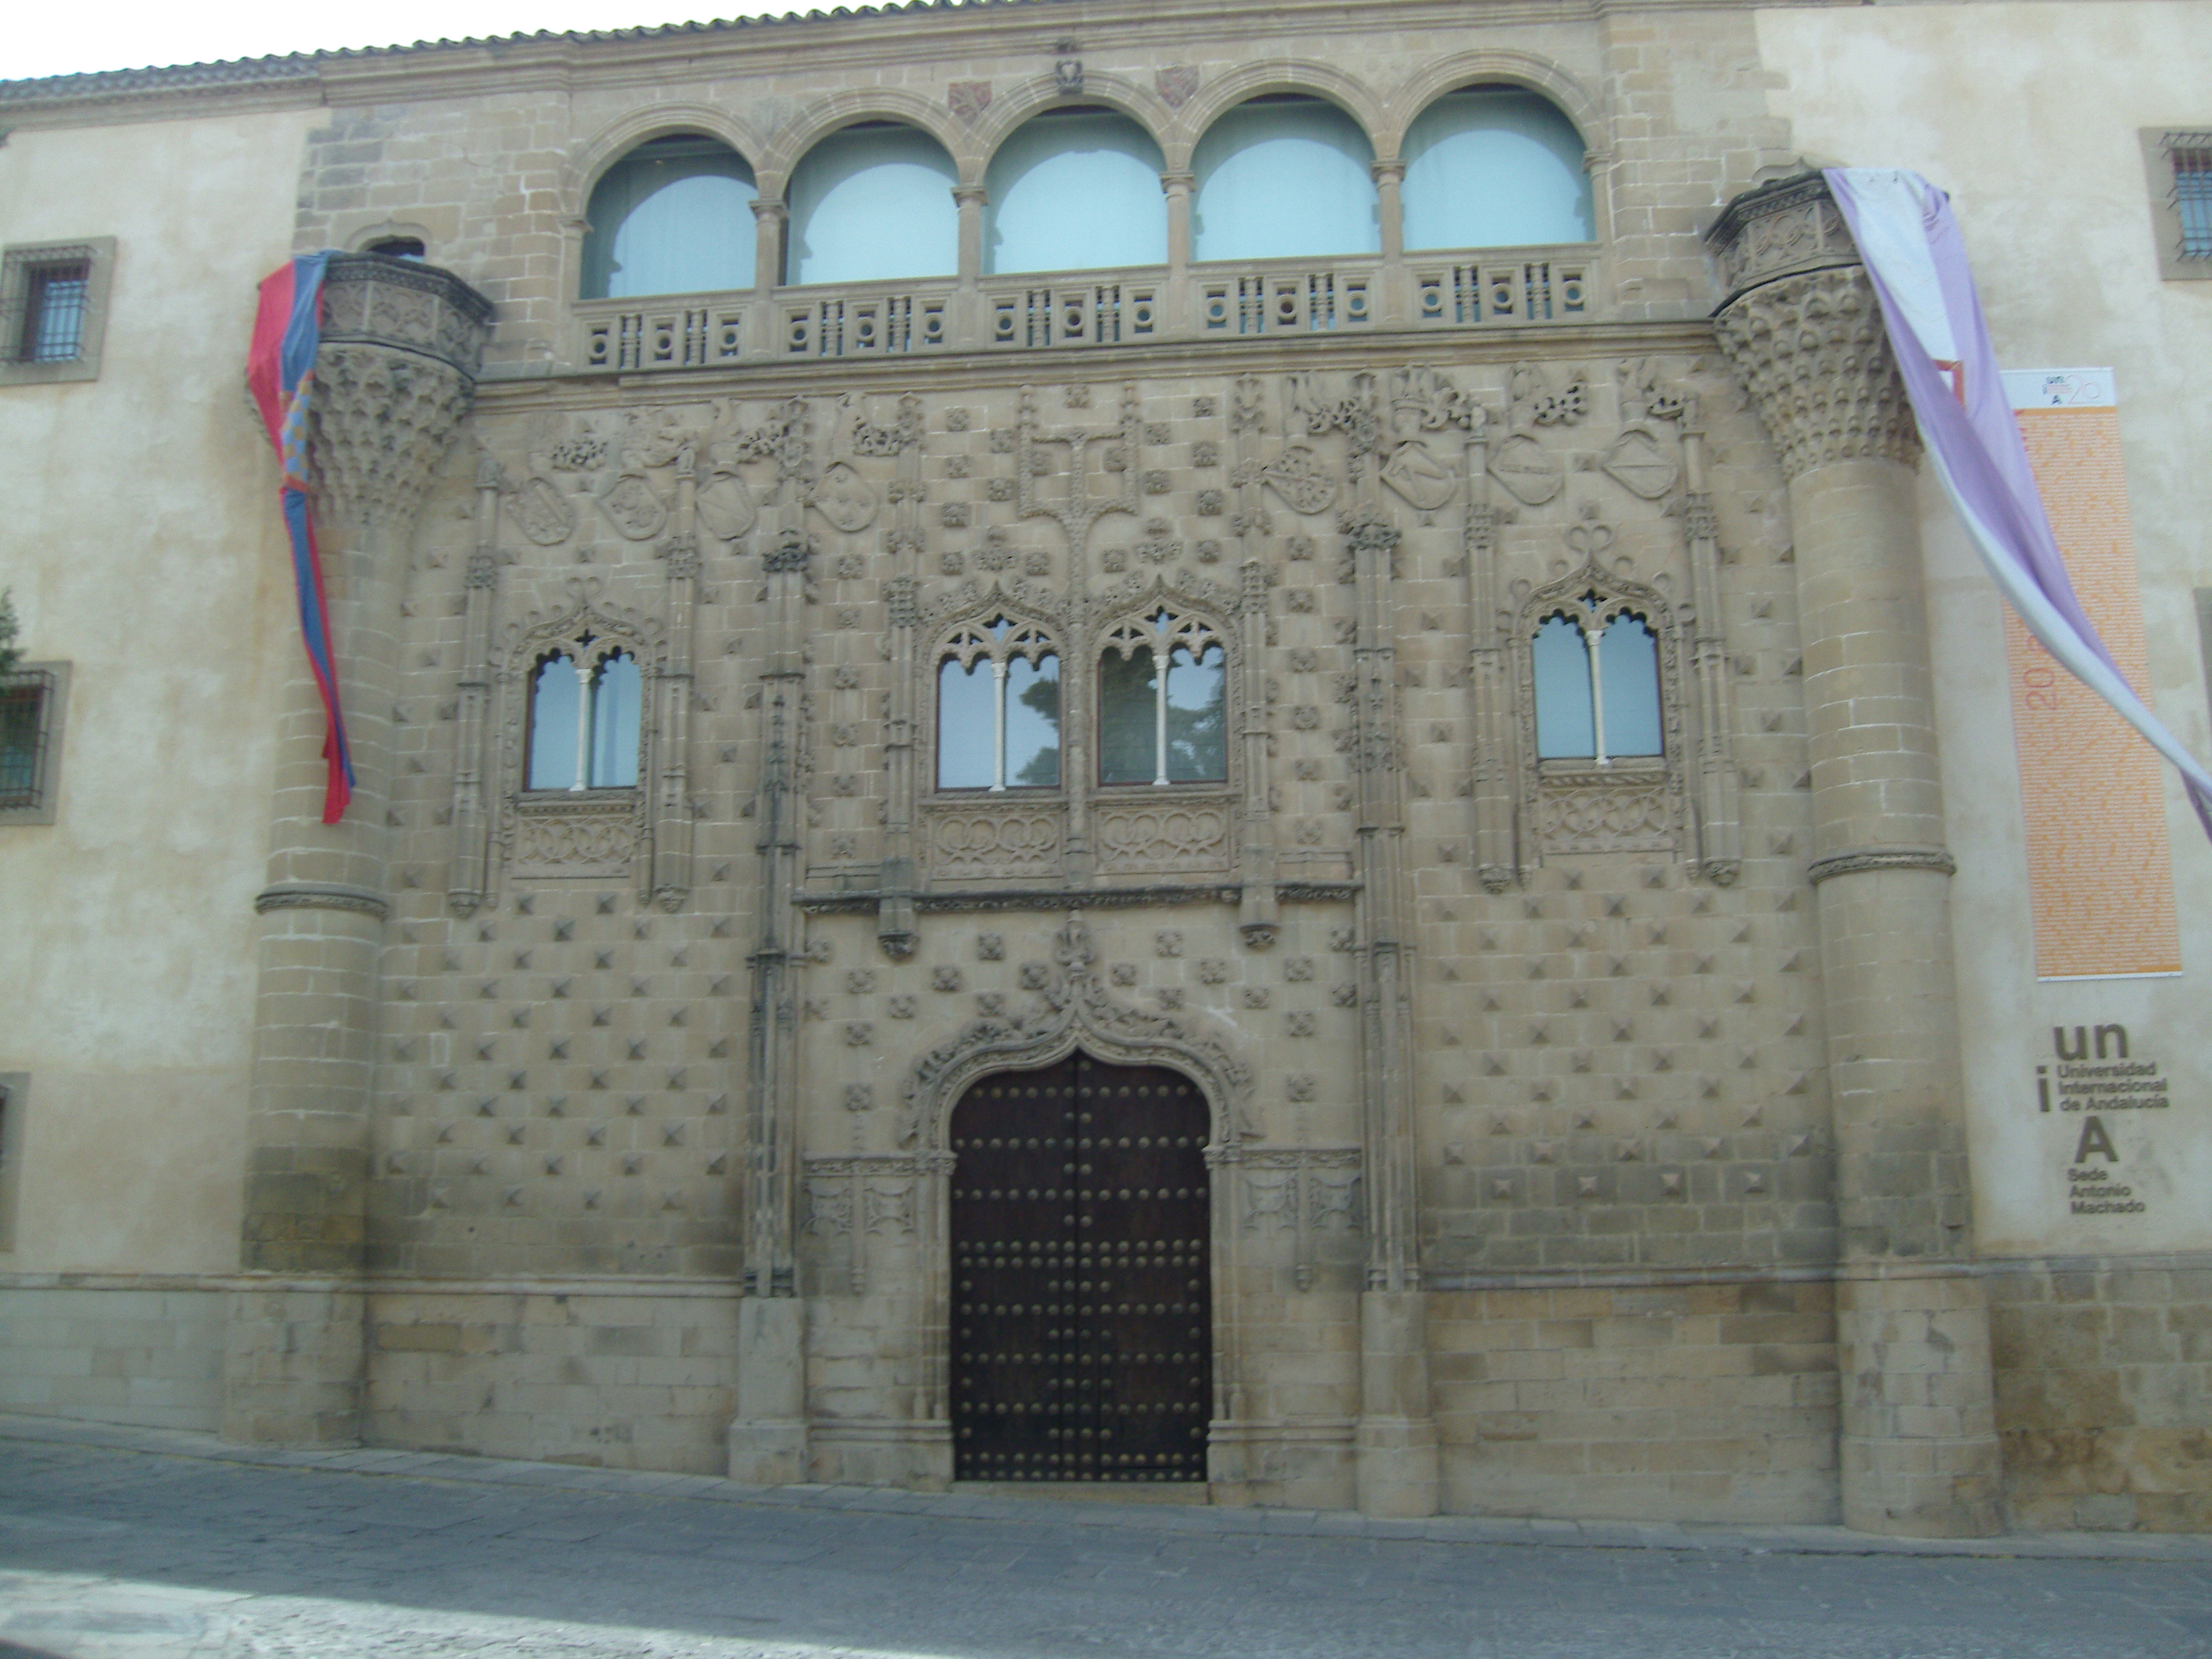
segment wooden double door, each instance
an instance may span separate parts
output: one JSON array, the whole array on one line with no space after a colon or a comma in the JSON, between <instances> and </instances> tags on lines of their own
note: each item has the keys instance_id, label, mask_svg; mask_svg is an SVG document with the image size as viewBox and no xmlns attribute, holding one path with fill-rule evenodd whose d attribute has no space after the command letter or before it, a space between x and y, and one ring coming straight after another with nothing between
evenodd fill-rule
<instances>
[{"instance_id":1,"label":"wooden double door","mask_svg":"<svg viewBox=\"0 0 2212 1659\"><path fill-rule=\"evenodd\" d=\"M951 1116L952 1393L956 1479L994 1481L1203 1481L1212 1404L1207 1108L1194 1084L1168 1069L1107 1065L1080 1053L1047 1068L991 1075L969 1089Z\"/></svg>"}]
</instances>

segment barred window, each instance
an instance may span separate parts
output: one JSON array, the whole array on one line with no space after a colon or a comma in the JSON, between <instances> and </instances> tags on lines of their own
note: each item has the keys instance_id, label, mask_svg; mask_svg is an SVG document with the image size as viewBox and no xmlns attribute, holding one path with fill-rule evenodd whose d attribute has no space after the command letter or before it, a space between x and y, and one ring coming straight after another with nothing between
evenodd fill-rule
<instances>
[{"instance_id":1,"label":"barred window","mask_svg":"<svg viewBox=\"0 0 2212 1659\"><path fill-rule=\"evenodd\" d=\"M2161 277L2166 280L2212 280L2212 130L2178 131L2147 129L2139 131L2150 191L2150 205Z\"/></svg>"},{"instance_id":2,"label":"barred window","mask_svg":"<svg viewBox=\"0 0 2212 1659\"><path fill-rule=\"evenodd\" d=\"M538 659L531 678L526 787L532 790L581 790L635 787L638 779L642 705L641 676L635 659L628 652L586 635L573 645L548 653Z\"/></svg>"},{"instance_id":3,"label":"barred window","mask_svg":"<svg viewBox=\"0 0 2212 1659\"><path fill-rule=\"evenodd\" d=\"M937 786L940 790L982 789L1000 793L1011 788L1052 788L1060 786L1060 659L1050 636L1039 628L999 616L987 623L963 625L944 642L939 665Z\"/></svg>"},{"instance_id":4,"label":"barred window","mask_svg":"<svg viewBox=\"0 0 2212 1659\"><path fill-rule=\"evenodd\" d=\"M1148 617L1124 623L1109 632L1099 666L1099 782L1105 785L1226 781L1227 775L1226 673L1224 648L1206 623L1162 611Z\"/></svg>"},{"instance_id":5,"label":"barred window","mask_svg":"<svg viewBox=\"0 0 2212 1659\"><path fill-rule=\"evenodd\" d=\"M0 386L95 379L114 245L112 239L96 239L78 243L12 246L0 258Z\"/></svg>"},{"instance_id":6,"label":"barred window","mask_svg":"<svg viewBox=\"0 0 2212 1659\"><path fill-rule=\"evenodd\" d=\"M2197 144L2179 145L2171 151L2176 210L2179 224L2181 258L2212 259L2212 134L2191 135L2206 142Z\"/></svg>"},{"instance_id":7,"label":"barred window","mask_svg":"<svg viewBox=\"0 0 2212 1659\"><path fill-rule=\"evenodd\" d=\"M65 664L27 664L0 678L0 824L53 823L62 708L68 677Z\"/></svg>"}]
</instances>

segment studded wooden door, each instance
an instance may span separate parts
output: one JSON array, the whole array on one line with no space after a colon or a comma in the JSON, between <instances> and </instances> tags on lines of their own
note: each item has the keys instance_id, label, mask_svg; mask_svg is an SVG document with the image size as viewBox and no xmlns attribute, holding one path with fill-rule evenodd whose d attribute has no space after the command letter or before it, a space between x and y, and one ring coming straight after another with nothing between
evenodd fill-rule
<instances>
[{"instance_id":1,"label":"studded wooden door","mask_svg":"<svg viewBox=\"0 0 2212 1659\"><path fill-rule=\"evenodd\" d=\"M1053 1067L988 1077L968 1091L951 1117L953 1295L952 1393L956 1478L968 1480L1199 1481L1205 1480L1211 1372L1208 1171L1203 1156L1209 1118L1202 1095L1188 1079L1163 1068L1108 1066L1079 1053Z\"/></svg>"}]
</instances>

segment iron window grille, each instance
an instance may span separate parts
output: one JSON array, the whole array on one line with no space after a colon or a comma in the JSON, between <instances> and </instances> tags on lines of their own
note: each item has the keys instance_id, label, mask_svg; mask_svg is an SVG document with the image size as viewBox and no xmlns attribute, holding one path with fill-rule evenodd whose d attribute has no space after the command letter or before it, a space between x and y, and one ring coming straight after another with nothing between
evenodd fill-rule
<instances>
[{"instance_id":1,"label":"iron window grille","mask_svg":"<svg viewBox=\"0 0 2212 1659\"><path fill-rule=\"evenodd\" d=\"M15 246L7 248L0 260L0 386L96 379L114 251L113 239L88 239L79 242Z\"/></svg>"},{"instance_id":2,"label":"iron window grille","mask_svg":"<svg viewBox=\"0 0 2212 1659\"><path fill-rule=\"evenodd\" d=\"M2186 259L2212 259L2212 131L2167 132L2163 142L2172 173L2172 200L2179 230L2179 257Z\"/></svg>"},{"instance_id":3,"label":"iron window grille","mask_svg":"<svg viewBox=\"0 0 2212 1659\"><path fill-rule=\"evenodd\" d=\"M61 713L66 686L66 668L51 665L27 665L0 678L0 824L52 823Z\"/></svg>"},{"instance_id":4,"label":"iron window grille","mask_svg":"<svg viewBox=\"0 0 2212 1659\"><path fill-rule=\"evenodd\" d=\"M2212 129L2181 130L2149 128L2137 129L2149 188L2149 202L2160 276L2165 280L2212 280Z\"/></svg>"}]
</instances>

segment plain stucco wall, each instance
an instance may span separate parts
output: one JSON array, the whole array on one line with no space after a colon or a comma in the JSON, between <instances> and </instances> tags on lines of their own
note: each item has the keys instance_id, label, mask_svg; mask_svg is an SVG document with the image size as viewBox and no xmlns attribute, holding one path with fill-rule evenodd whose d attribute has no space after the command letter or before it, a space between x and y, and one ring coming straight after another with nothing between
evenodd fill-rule
<instances>
[{"instance_id":1,"label":"plain stucco wall","mask_svg":"<svg viewBox=\"0 0 2212 1659\"><path fill-rule=\"evenodd\" d=\"M10 244L112 235L118 242L100 378L86 383L0 388L0 498L8 503L0 584L13 589L27 657L73 664L54 826L0 828L0 889L11 920L0 956L0 1070L28 1073L14 1250L0 1254L0 1271L224 1271L235 1267L253 979L253 904L265 850L279 653L297 648L271 455L245 404L241 374L258 279L289 255L301 144L317 115L304 112L13 132L0 152L0 239Z\"/></svg>"}]
</instances>

